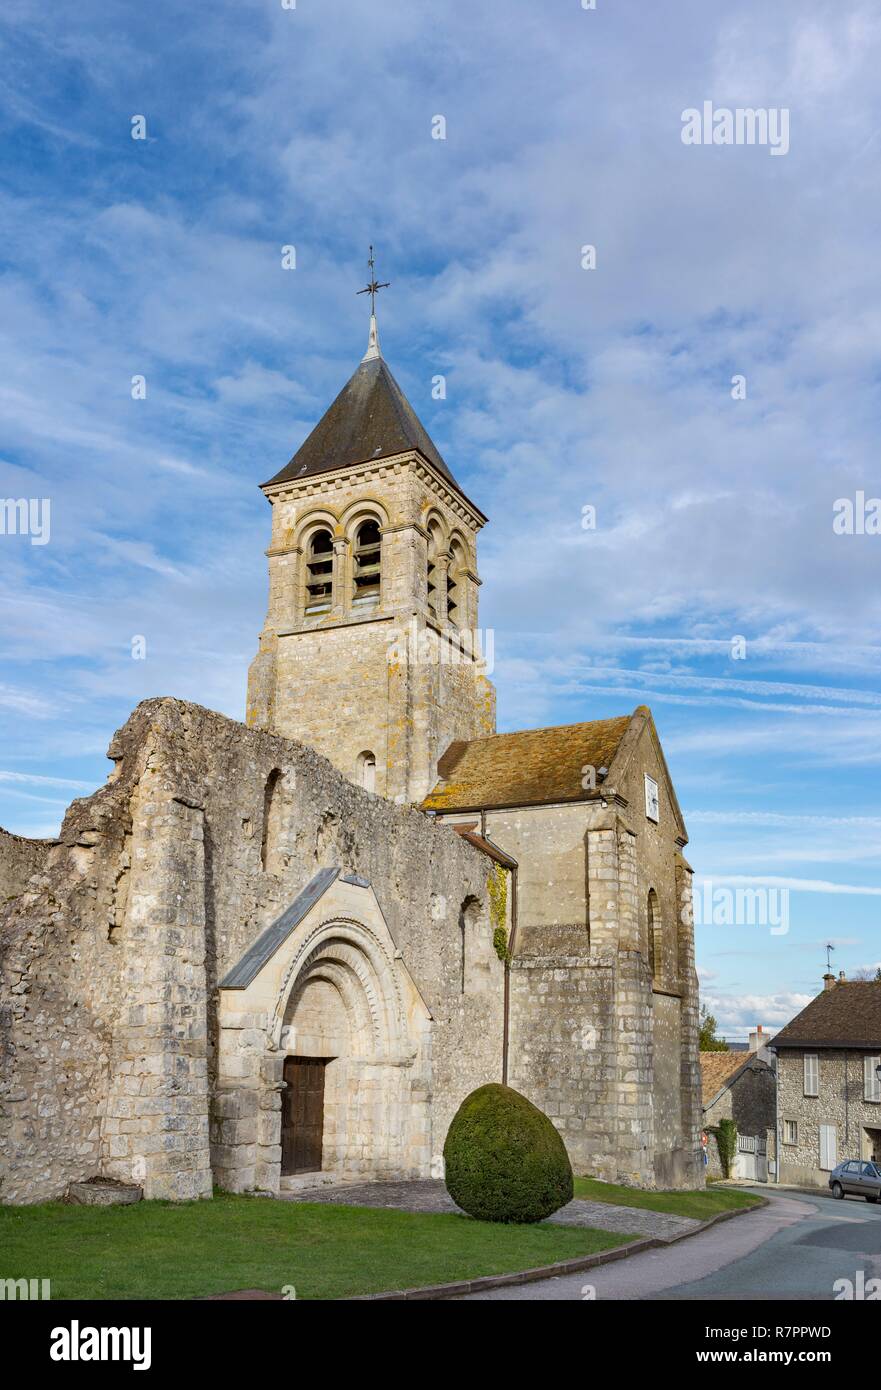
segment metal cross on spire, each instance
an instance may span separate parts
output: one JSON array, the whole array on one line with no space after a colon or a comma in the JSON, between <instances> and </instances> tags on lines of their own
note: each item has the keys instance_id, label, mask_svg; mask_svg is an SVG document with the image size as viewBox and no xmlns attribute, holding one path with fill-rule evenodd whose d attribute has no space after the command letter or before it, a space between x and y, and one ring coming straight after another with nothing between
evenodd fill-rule
<instances>
[{"instance_id":1,"label":"metal cross on spire","mask_svg":"<svg viewBox=\"0 0 881 1390\"><path fill-rule=\"evenodd\" d=\"M375 276L375 268L374 247L370 244L368 264L370 272L370 283L356 294L371 293L371 316L375 316L375 295L379 290L390 286L390 282L377 282Z\"/></svg>"},{"instance_id":2,"label":"metal cross on spire","mask_svg":"<svg viewBox=\"0 0 881 1390\"><path fill-rule=\"evenodd\" d=\"M377 282L375 272L374 246L370 244L368 264L370 273L370 283L356 294L370 293L371 297L370 331L367 352L362 360L367 361L381 356L378 337L375 308L375 301L376 293L383 288L389 287L390 282Z\"/></svg>"}]
</instances>

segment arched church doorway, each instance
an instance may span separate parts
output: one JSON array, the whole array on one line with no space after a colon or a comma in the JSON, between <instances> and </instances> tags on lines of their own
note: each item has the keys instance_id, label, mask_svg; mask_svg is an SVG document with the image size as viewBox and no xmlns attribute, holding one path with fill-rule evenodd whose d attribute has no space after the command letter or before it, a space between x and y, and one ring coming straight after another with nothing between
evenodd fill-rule
<instances>
[{"instance_id":1,"label":"arched church doorway","mask_svg":"<svg viewBox=\"0 0 881 1390\"><path fill-rule=\"evenodd\" d=\"M316 1185L312 1174L320 1172L323 1180L345 1181L428 1175L432 1163L430 1014L400 957L370 885L355 876L341 877L338 870L324 870L302 895L306 901L324 887L295 924L282 917L266 929L221 984L218 1078L213 1106L212 1161L220 1185L232 1191L276 1191ZM357 905L362 916L322 916L337 897L345 909Z\"/></svg>"},{"instance_id":2,"label":"arched church doorway","mask_svg":"<svg viewBox=\"0 0 881 1390\"><path fill-rule=\"evenodd\" d=\"M401 1066L400 1048L405 1045L406 1028L392 965L368 935L349 923L330 929L305 957L293 981L283 1014L279 1045L285 1056L282 1097L281 1178L295 1178L304 1173L321 1171L352 1177L364 1171L380 1171L390 1165L402 1140L400 1117L408 1069Z\"/></svg>"}]
</instances>

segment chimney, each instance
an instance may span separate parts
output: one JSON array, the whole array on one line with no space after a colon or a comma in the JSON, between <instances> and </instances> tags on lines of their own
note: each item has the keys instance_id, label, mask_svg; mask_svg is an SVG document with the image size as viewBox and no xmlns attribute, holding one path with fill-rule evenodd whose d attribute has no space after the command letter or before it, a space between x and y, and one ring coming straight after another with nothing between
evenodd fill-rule
<instances>
[{"instance_id":1,"label":"chimney","mask_svg":"<svg viewBox=\"0 0 881 1390\"><path fill-rule=\"evenodd\" d=\"M839 976L839 983L841 984L846 983L846 973L842 970Z\"/></svg>"},{"instance_id":2,"label":"chimney","mask_svg":"<svg viewBox=\"0 0 881 1390\"><path fill-rule=\"evenodd\" d=\"M764 1046L767 1035L764 1033L762 1025L757 1025L756 1029L750 1032L749 1036L748 1051L751 1053L756 1053Z\"/></svg>"},{"instance_id":3,"label":"chimney","mask_svg":"<svg viewBox=\"0 0 881 1390\"><path fill-rule=\"evenodd\" d=\"M836 980L834 975L830 973L827 973L823 976L824 990L828 991L836 986Z\"/></svg>"}]
</instances>

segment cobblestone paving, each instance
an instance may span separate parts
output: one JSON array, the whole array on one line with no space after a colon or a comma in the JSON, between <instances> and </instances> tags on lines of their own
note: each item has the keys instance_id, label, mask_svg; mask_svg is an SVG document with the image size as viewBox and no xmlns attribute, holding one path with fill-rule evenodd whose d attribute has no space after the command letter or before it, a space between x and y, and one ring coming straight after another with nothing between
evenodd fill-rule
<instances>
[{"instance_id":1,"label":"cobblestone paving","mask_svg":"<svg viewBox=\"0 0 881 1390\"><path fill-rule=\"evenodd\" d=\"M449 1196L442 1180L418 1180L403 1182L376 1182L319 1187L281 1194L280 1200L337 1203L358 1206L378 1207L425 1213L454 1212L460 1210ZM695 1219L635 1208L613 1205L582 1199L575 1199L556 1213L552 1219L554 1223L669 1239L701 1224Z\"/></svg>"}]
</instances>

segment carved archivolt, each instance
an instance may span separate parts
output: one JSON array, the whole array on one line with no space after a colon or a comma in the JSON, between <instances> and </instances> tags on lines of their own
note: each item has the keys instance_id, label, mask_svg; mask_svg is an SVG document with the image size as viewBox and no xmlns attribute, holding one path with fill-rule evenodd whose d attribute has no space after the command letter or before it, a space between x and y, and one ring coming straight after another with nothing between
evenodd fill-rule
<instances>
[{"instance_id":1,"label":"carved archivolt","mask_svg":"<svg viewBox=\"0 0 881 1390\"><path fill-rule=\"evenodd\" d=\"M406 1015L395 964L384 943L372 930L354 919L336 918L317 925L303 940L289 963L280 986L271 1022L269 1045L272 1050L279 1049L282 1029L291 1004L310 979L324 978L335 984L356 1028L368 1018L372 1052L379 1054L398 1050L408 1037Z\"/></svg>"}]
</instances>

